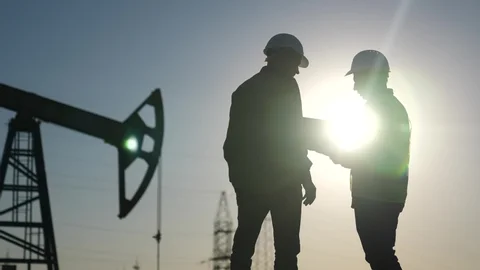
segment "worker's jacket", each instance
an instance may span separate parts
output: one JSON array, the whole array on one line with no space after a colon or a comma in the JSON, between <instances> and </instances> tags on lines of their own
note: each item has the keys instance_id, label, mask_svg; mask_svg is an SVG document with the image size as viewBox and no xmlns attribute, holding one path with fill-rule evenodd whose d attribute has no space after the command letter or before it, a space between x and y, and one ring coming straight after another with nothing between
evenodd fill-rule
<instances>
[{"instance_id":1,"label":"worker's jacket","mask_svg":"<svg viewBox=\"0 0 480 270\"><path fill-rule=\"evenodd\" d=\"M303 125L302 106L298 84L292 76L285 75L271 67L266 66L258 73L240 85L236 91L232 94L229 123L225 142L223 147L224 157L228 164L230 181L235 188L261 190L279 186L286 184L311 180L309 170L312 164L307 156L307 151L304 139Z\"/></svg>"},{"instance_id":2,"label":"worker's jacket","mask_svg":"<svg viewBox=\"0 0 480 270\"><path fill-rule=\"evenodd\" d=\"M347 153L337 161L346 167L351 168L351 190L353 198L362 198L388 202L404 203L407 196L408 178L409 180L410 136L411 132L409 118L406 110L394 95L392 89L385 89L368 100L366 104L376 115L378 122L378 132L374 140L356 153Z\"/></svg>"}]
</instances>

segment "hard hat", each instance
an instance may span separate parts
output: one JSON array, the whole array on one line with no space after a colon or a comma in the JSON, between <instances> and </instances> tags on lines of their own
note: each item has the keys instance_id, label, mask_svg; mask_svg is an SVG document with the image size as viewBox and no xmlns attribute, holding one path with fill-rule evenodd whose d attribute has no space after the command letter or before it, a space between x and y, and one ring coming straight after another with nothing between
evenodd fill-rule
<instances>
[{"instance_id":1,"label":"hard hat","mask_svg":"<svg viewBox=\"0 0 480 270\"><path fill-rule=\"evenodd\" d=\"M352 62L350 71L346 73L345 77L353 73L364 71L385 71L389 72L390 70L389 64L387 59L381 52L374 50L364 50L355 55Z\"/></svg>"},{"instance_id":2,"label":"hard hat","mask_svg":"<svg viewBox=\"0 0 480 270\"><path fill-rule=\"evenodd\" d=\"M304 56L304 53L303 46L299 40L294 36L290 34L285 33L281 33L272 37L268 42L264 50L264 54L268 56L268 51L272 49L290 48L294 50L294 51L302 56L301 62L298 66L304 68L308 67L309 63L308 59Z\"/></svg>"}]
</instances>

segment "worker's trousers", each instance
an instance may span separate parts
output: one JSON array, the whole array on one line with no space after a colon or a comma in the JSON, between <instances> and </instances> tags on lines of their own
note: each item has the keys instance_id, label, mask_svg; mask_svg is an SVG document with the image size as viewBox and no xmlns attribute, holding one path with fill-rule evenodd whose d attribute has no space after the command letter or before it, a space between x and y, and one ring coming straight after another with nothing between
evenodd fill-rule
<instances>
[{"instance_id":1,"label":"worker's trousers","mask_svg":"<svg viewBox=\"0 0 480 270\"><path fill-rule=\"evenodd\" d=\"M401 266L395 253L396 232L399 216L403 209L403 204L389 203L361 199L355 201L354 206L356 227L365 255L365 260L369 263L372 270L402 270Z\"/></svg>"},{"instance_id":2,"label":"worker's trousers","mask_svg":"<svg viewBox=\"0 0 480 270\"><path fill-rule=\"evenodd\" d=\"M302 198L302 188L300 184L295 185L271 190L267 192L258 192L243 190L236 190L236 194L238 209L238 226L235 233L232 253L231 258L231 270L250 270L255 249L256 242L262 227L262 223L270 211L272 220L275 252L275 259L274 270L297 270L297 256L300 251L300 241L299 237L301 216Z\"/></svg>"}]
</instances>

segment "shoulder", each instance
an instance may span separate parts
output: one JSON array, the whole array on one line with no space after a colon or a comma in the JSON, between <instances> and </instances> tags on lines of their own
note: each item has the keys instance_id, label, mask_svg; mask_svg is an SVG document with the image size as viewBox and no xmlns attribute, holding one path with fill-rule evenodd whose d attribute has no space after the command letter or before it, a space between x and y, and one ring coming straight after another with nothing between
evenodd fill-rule
<instances>
[{"instance_id":1,"label":"shoulder","mask_svg":"<svg viewBox=\"0 0 480 270\"><path fill-rule=\"evenodd\" d=\"M407 110L406 109L402 103L395 97L393 97L389 114L389 118L392 123L397 129L400 132L406 134L410 134L411 130L410 121Z\"/></svg>"},{"instance_id":2,"label":"shoulder","mask_svg":"<svg viewBox=\"0 0 480 270\"><path fill-rule=\"evenodd\" d=\"M234 96L241 96L249 93L254 91L255 88L257 88L260 82L259 78L259 74L257 73L246 80L238 86L236 90L231 94Z\"/></svg>"},{"instance_id":3,"label":"shoulder","mask_svg":"<svg viewBox=\"0 0 480 270\"><path fill-rule=\"evenodd\" d=\"M390 95L380 99L373 104L375 110L382 123L381 125L390 130L395 130L399 132L409 134L411 129L409 116L407 111L405 107L394 95Z\"/></svg>"},{"instance_id":4,"label":"shoulder","mask_svg":"<svg viewBox=\"0 0 480 270\"><path fill-rule=\"evenodd\" d=\"M267 90L273 87L274 80L269 75L264 72L258 72L243 82L232 94L232 99L249 99L254 98L256 99L263 95Z\"/></svg>"},{"instance_id":5,"label":"shoulder","mask_svg":"<svg viewBox=\"0 0 480 270\"><path fill-rule=\"evenodd\" d=\"M374 105L379 112L383 117L396 122L409 122L409 117L406 109L402 103L393 95L387 96L376 101Z\"/></svg>"}]
</instances>

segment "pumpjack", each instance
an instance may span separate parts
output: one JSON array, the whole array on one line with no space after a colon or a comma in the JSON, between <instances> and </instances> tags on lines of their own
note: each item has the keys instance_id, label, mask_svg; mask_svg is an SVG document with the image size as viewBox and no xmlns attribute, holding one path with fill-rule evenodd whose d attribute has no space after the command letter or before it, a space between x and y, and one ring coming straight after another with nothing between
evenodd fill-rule
<instances>
[{"instance_id":1,"label":"pumpjack","mask_svg":"<svg viewBox=\"0 0 480 270\"><path fill-rule=\"evenodd\" d=\"M33 264L45 265L48 270L59 270L58 256L56 247L45 165L40 126L41 121L53 124L100 139L117 149L118 154L119 208L118 218L123 219L128 215L140 200L150 184L161 155L164 133L164 111L160 89L155 89L134 111L125 121L121 122L7 85L0 83L0 106L16 113L15 117L10 120L8 132L0 165L0 206L3 199L9 201L9 207L0 210L0 239L23 250L23 256L4 258L0 258L0 263L26 264L29 270ZM126 198L126 169L137 159L143 159L148 166L139 187L131 198ZM139 113L145 106L152 106L155 116L155 127L150 127L144 122ZM149 136L153 142L153 150L147 151L142 149L145 136ZM13 169L11 173L13 177L12 181L6 181L8 168ZM33 211L34 204L39 206L38 214ZM23 229L22 233L13 233L13 229Z\"/></svg>"}]
</instances>

